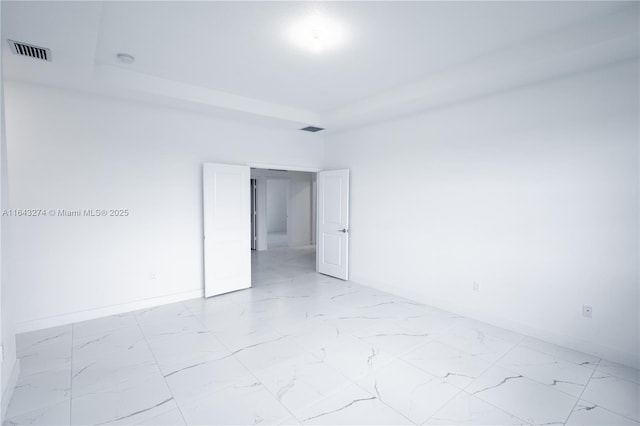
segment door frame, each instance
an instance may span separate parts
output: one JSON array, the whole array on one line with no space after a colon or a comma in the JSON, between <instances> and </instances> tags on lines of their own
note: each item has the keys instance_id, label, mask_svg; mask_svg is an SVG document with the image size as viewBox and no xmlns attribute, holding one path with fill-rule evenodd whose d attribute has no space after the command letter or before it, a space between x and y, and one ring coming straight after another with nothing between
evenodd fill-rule
<instances>
[{"instance_id":1,"label":"door frame","mask_svg":"<svg viewBox=\"0 0 640 426\"><path fill-rule=\"evenodd\" d=\"M316 173L322 171L322 169L318 168L298 166L285 165L281 164L259 163L248 163L244 164L251 168L266 169L272 169L290 171L294 171L309 172Z\"/></svg>"},{"instance_id":2,"label":"door frame","mask_svg":"<svg viewBox=\"0 0 640 426\"><path fill-rule=\"evenodd\" d=\"M257 194L257 179L251 178L250 174L250 182L251 204L251 250L257 250L258 239L257 232Z\"/></svg>"},{"instance_id":3,"label":"door frame","mask_svg":"<svg viewBox=\"0 0 640 426\"><path fill-rule=\"evenodd\" d=\"M316 178L318 173L324 170L324 169L316 167L311 167L290 165L280 164L247 162L240 162L236 163L227 163L231 165L242 165L250 167L248 168L266 169L270 169L316 173ZM320 215L318 213L319 204L317 201L318 192L316 191L315 215L316 223L316 233L319 225L318 223ZM316 272L318 272L319 266L318 260L319 256L316 249ZM249 172L249 183L251 182L251 175ZM315 243L317 248L317 237ZM204 287L203 289L203 297L204 295ZM252 269L251 264L250 267Z\"/></svg>"},{"instance_id":4,"label":"door frame","mask_svg":"<svg viewBox=\"0 0 640 426\"><path fill-rule=\"evenodd\" d=\"M295 171L304 172L315 173L317 179L317 173L324 170L320 168L288 165L268 163L256 163L250 162L245 164L251 168L262 169L271 169L289 171ZM315 207L316 231L316 235L317 237L318 222L318 204L316 199ZM316 272L318 272L319 266L317 249L316 252ZM317 238L316 239L315 244L317 248ZM287 213L289 213L288 210L289 206L287 206ZM286 224L289 226L289 223ZM317 191L316 196L317 198Z\"/></svg>"}]
</instances>

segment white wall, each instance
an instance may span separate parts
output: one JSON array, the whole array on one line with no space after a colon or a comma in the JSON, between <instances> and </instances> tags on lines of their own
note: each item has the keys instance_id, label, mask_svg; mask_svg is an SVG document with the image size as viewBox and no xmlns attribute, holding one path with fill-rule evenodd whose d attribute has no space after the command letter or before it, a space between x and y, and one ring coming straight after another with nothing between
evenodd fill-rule
<instances>
[{"instance_id":1,"label":"white wall","mask_svg":"<svg viewBox=\"0 0 640 426\"><path fill-rule=\"evenodd\" d=\"M9 228L9 217L3 215L0 219L0 332L3 357L0 364L0 423L4 420L5 414L19 374L20 365L16 358L15 319L15 307L13 301L13 288L9 283L9 243L10 239ZM4 98L4 86L2 70L2 55L0 55L0 210L9 209L9 196L8 171Z\"/></svg>"},{"instance_id":2,"label":"white wall","mask_svg":"<svg viewBox=\"0 0 640 426\"><path fill-rule=\"evenodd\" d=\"M289 204L288 243L289 247L297 247L311 244L312 231L311 226L312 217L311 210L311 190L312 174L304 172L289 172L290 179Z\"/></svg>"},{"instance_id":3,"label":"white wall","mask_svg":"<svg viewBox=\"0 0 640 426\"><path fill-rule=\"evenodd\" d=\"M10 82L5 84L7 109L7 132L11 205L15 208L72 209L130 209L129 217L40 217L15 220L12 237L11 280L19 290L13 301L20 330L27 330L200 295L202 290L202 198L201 167L203 162L281 164L320 168L323 154L320 136L300 132L253 126L241 122L225 121L172 109L109 99L78 93Z\"/></svg>"},{"instance_id":4,"label":"white wall","mask_svg":"<svg viewBox=\"0 0 640 426\"><path fill-rule=\"evenodd\" d=\"M266 211L267 219L267 233L287 233L287 216L289 183L287 179L267 179Z\"/></svg>"},{"instance_id":5,"label":"white wall","mask_svg":"<svg viewBox=\"0 0 640 426\"><path fill-rule=\"evenodd\" d=\"M564 78L378 125L327 136L326 168L346 167L351 169L351 224L350 267L353 280L580 349L630 364L637 364L639 351L639 196L638 63L634 60ZM593 319L582 317L582 304L593 305ZM479 282L480 292L472 292L473 281Z\"/></svg>"}]
</instances>

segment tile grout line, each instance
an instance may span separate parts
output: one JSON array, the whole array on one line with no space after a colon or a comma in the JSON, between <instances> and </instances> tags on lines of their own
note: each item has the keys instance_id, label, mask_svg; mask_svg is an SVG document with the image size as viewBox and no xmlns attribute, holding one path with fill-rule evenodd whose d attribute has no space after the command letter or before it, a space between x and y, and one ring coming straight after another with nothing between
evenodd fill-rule
<instances>
[{"instance_id":1,"label":"tile grout line","mask_svg":"<svg viewBox=\"0 0 640 426\"><path fill-rule=\"evenodd\" d=\"M501 356L491 363L475 378L465 386L461 388L461 393L465 393L471 397L476 398L487 404L512 417L513 417L526 424L532 424L515 415L489 402L466 391L466 389L470 386L492 367L497 366L498 362L520 345L526 336L524 336ZM462 350L443 342L434 339L434 341L458 351L463 352L473 357L477 356ZM425 423L435 416L444 406L444 403L436 412L425 421ZM447 403L453 401L453 398L447 402ZM453 385L451 386L458 387Z\"/></svg>"},{"instance_id":2,"label":"tile grout line","mask_svg":"<svg viewBox=\"0 0 640 426\"><path fill-rule=\"evenodd\" d=\"M510 348L493 362L488 365L479 375L465 386L461 387L452 384L445 380L444 382L448 383L459 390L454 396L439 406L435 412L424 421L426 423L442 409L446 405L461 394L464 393L473 397L475 397L464 390L467 388L488 370L498 364L498 362L522 343L526 336L521 335L520 339ZM404 355L408 354L421 348L432 342L436 342L453 349L464 353L472 357L478 356L438 340L438 335L444 332L448 331L457 325L454 323L447 327L445 331L433 333L434 335L429 342L427 342L420 346L410 350L403 354ZM525 423L530 424L517 416L480 398L479 399L504 413L517 419ZM403 359L401 355L395 357L396 358L413 366L419 370L424 372L437 378L441 378L432 373L414 364ZM412 331L400 324L393 322L401 328L410 331ZM509 343L511 343L497 336L492 336L497 339ZM354 336L365 342L367 342L364 339Z\"/></svg>"},{"instance_id":3,"label":"tile grout line","mask_svg":"<svg viewBox=\"0 0 640 426\"><path fill-rule=\"evenodd\" d=\"M564 424L566 424L573 413L579 402L581 400L584 393L588 385L590 384L591 380L595 374L596 371L599 366L602 359L598 359L597 365L594 368L589 378L585 384L580 394L577 398L576 401L573 406L563 423Z\"/></svg>"},{"instance_id":4,"label":"tile grout line","mask_svg":"<svg viewBox=\"0 0 640 426\"><path fill-rule=\"evenodd\" d=\"M183 303L186 308L208 332L214 337L230 352L230 356L237 361L241 366L247 370L252 377L286 410L291 416L293 418L302 423L267 387L256 377L252 370L251 370L240 361L233 353L233 351L208 328L197 315L195 315L191 309L187 305ZM284 422L288 419L283 419ZM280 333L277 329L276 331Z\"/></svg>"},{"instance_id":5,"label":"tile grout line","mask_svg":"<svg viewBox=\"0 0 640 426\"><path fill-rule=\"evenodd\" d=\"M402 417L406 419L411 423L417 425L422 423L416 423L398 410L390 405L380 397L377 395L371 395L375 397L375 399L395 412ZM365 391L365 392L370 394L369 390L368 390L355 381L352 381L356 386ZM365 375L364 374L363 378L367 376ZM324 398L322 400L326 399L328 398ZM426 419L425 422L427 421Z\"/></svg>"},{"instance_id":6,"label":"tile grout line","mask_svg":"<svg viewBox=\"0 0 640 426\"><path fill-rule=\"evenodd\" d=\"M415 368L420 371L432 376L437 379L443 379L434 374L406 360L402 357L420 349L425 346L432 342L437 341L435 337L431 337L429 341L417 347L412 349L405 352L400 355L392 355L395 359L405 363ZM455 388L459 391L435 410L432 415L431 415L421 423L421 425L427 422L439 411L446 405L454 399L465 391L457 386L453 385L445 380L442 381L445 383L447 383ZM413 333L413 331L406 328L394 321L394 324L398 325L399 327L408 331ZM454 324L450 325L447 329L448 330L456 325ZM449 345L445 345L452 348L458 350ZM362 338L361 341L366 342ZM387 405L384 401L380 401ZM443 343L438 341L438 343L445 344ZM465 352L464 350L460 352ZM402 415L399 411L398 413ZM467 355L473 356L469 354Z\"/></svg>"},{"instance_id":7,"label":"tile grout line","mask_svg":"<svg viewBox=\"0 0 640 426\"><path fill-rule=\"evenodd\" d=\"M450 383L445 380L444 382L447 383L459 391L453 396L438 407L431 416L428 417L422 424L427 422L439 411L446 405L462 393L467 393L464 389L473 383L477 379L475 379L463 388L461 388ZM401 355L396 355L388 354L395 360L379 369L383 369L390 364L397 361L404 362L437 379L441 379L441 378L432 373L409 362L402 358ZM438 341L436 337L432 337L430 341L410 350L402 354L404 355L408 354L434 341L456 350L463 352L473 357L474 355L442 342ZM501 359L518 346L524 338L524 336L500 357L481 372L478 377L496 364ZM381 402L393 410L413 423L410 418L409 420L405 415L394 408L378 397L377 399ZM498 407L495 408L519 420L521 420L516 416ZM351 333L348 334L365 343L371 345L367 341ZM353 381L359 387L368 392L369 391L357 383L358 382ZM395 322L393 323L406 330L411 331L400 325ZM456 326L453 324L446 329L448 330Z\"/></svg>"},{"instance_id":8,"label":"tile grout line","mask_svg":"<svg viewBox=\"0 0 640 426\"><path fill-rule=\"evenodd\" d=\"M466 389L470 386L491 368L498 365L496 364L517 347L524 340L525 336L524 336L501 356L498 358L481 372L478 376L462 388L452 385L453 386L461 390L461 392L440 406L424 423L428 422L431 419L447 404L462 393L464 393L474 398L476 398L488 404L502 412L527 424L531 424L531 423L521 419L521 418L481 398L467 392ZM468 353L445 343L437 341L440 343L459 351ZM470 356L474 357L478 355L469 354Z\"/></svg>"},{"instance_id":9,"label":"tile grout line","mask_svg":"<svg viewBox=\"0 0 640 426\"><path fill-rule=\"evenodd\" d=\"M343 377L349 382L369 394L370 392L357 382L346 376L331 366L327 364L326 365ZM411 423L415 423L405 415L390 405L385 401L380 398L376 397L376 401L377 400L402 417L406 419ZM384 366L380 367L380 369L383 369L390 364L397 361L407 362L398 356L390 354L387 354L394 360ZM437 408L436 412L452 400L458 395L465 391L455 386L451 385L459 390L452 398L448 400L439 407ZM320 402L329 398L340 390L350 385L345 385L327 395L316 402ZM371 345L371 344L362 338L356 335L351 332L348 332L349 335L359 341L363 342L364 344ZM438 377L433 374L422 369L418 368L420 370L438 379ZM409 350L405 353L409 353L418 348L416 348ZM303 348L308 352L315 356L314 354L310 352L307 348ZM410 331L405 328L398 324L397 325L401 328ZM433 415L423 421L425 422L429 420ZM448 328L451 328L455 325L452 325ZM425 345L429 343L426 341ZM308 404L310 406L316 403L312 404ZM389 294L391 296L395 296L390 294ZM491 367L490 365L487 369ZM375 374L375 371L372 373ZM366 375L361 376L365 377Z\"/></svg>"},{"instance_id":10,"label":"tile grout line","mask_svg":"<svg viewBox=\"0 0 640 426\"><path fill-rule=\"evenodd\" d=\"M258 383L281 405L291 416L294 419L302 424L302 423L289 408L284 405L270 389L261 382L257 376L255 376L254 372L245 365L236 356L232 354L231 356L251 374ZM284 421L288 419L284 419Z\"/></svg>"},{"instance_id":11,"label":"tile grout line","mask_svg":"<svg viewBox=\"0 0 640 426\"><path fill-rule=\"evenodd\" d=\"M421 423L421 425L425 425L428 422L435 416L447 405L452 401L462 394L465 393L466 395L466 392L456 387L459 391L452 398L448 400L443 404L438 407L430 416Z\"/></svg>"},{"instance_id":12,"label":"tile grout line","mask_svg":"<svg viewBox=\"0 0 640 426\"><path fill-rule=\"evenodd\" d=\"M630 422L634 422L633 425L637 425L640 424L638 421L633 418L629 417L625 414L620 413L592 402L588 400L584 400L582 401L588 402L595 405L598 408L607 412L624 418L624 419L628 419Z\"/></svg>"},{"instance_id":13,"label":"tile grout line","mask_svg":"<svg viewBox=\"0 0 640 426\"><path fill-rule=\"evenodd\" d=\"M370 393L370 391L365 388L356 381L348 377L340 371L331 365L324 362L324 360L318 360L324 365L345 379L349 383L341 386L333 390L328 394L316 401L307 405L305 408L308 408L320 402L328 399L349 386L354 385L369 394L376 397L377 402L378 401L409 421L410 423L414 424L414 422L406 416L377 396ZM386 367L394 362L401 360L392 354L388 354L393 360L379 368L381 369ZM359 340L369 345L371 345L350 332L346 332L349 336ZM317 359L319 358L306 347L303 347L303 349ZM362 378L367 377L366 373ZM373 373L375 374L375 369Z\"/></svg>"},{"instance_id":14,"label":"tile grout line","mask_svg":"<svg viewBox=\"0 0 640 426\"><path fill-rule=\"evenodd\" d=\"M556 388L549 384L536 378L530 377L524 374L521 375L526 378L536 383L550 388L556 391L564 394L573 398L577 395L568 392L560 388ZM559 357L554 356L554 355L538 351L534 349L528 348L524 347L529 350L535 351L566 363L571 364L575 366L581 367L581 365L574 362L565 360ZM593 371L592 372L589 378L583 387L582 391L580 396L581 396L594 373L596 368L599 365L597 364L592 370L588 367L582 367ZM513 369L508 367L498 366L505 369L506 369L515 373L522 374ZM601 362L599 358L598 363Z\"/></svg>"},{"instance_id":15,"label":"tile grout line","mask_svg":"<svg viewBox=\"0 0 640 426\"><path fill-rule=\"evenodd\" d=\"M380 370L385 368L394 363L399 361L412 366L425 373L433 376L436 378L438 377L419 368L418 368L400 357L400 356L385 352L386 355L390 356L393 360L377 369ZM420 423L415 423L409 418L395 408L390 405L385 401L377 395L372 396L376 396L376 400L377 400L389 408L412 423L416 425ZM348 380L365 391L365 392L370 393L369 391L357 382L345 376L339 371L337 369L333 369L336 371ZM374 346L362 338L355 335L351 332L347 332L348 335L372 347L373 348ZM429 343L430 342L425 342L424 345L421 345L417 348L415 348L403 354L407 354ZM374 368L373 374L375 375L377 371ZM362 378L367 377L366 373ZM378 347L379 351L383 351ZM427 419L423 423L429 420ZM450 401L448 399L447 403Z\"/></svg>"},{"instance_id":16,"label":"tile grout line","mask_svg":"<svg viewBox=\"0 0 640 426\"><path fill-rule=\"evenodd\" d=\"M490 402L484 400L471 394L464 390L460 392L463 393L467 395L472 398L475 398L486 404L507 415L512 417L526 425L532 425L532 423L528 422L498 406L497 406ZM427 421L434 417L433 416L431 416ZM444 407L440 407L440 409L442 408Z\"/></svg>"},{"instance_id":17,"label":"tile grout line","mask_svg":"<svg viewBox=\"0 0 640 426\"><path fill-rule=\"evenodd\" d=\"M522 419L518 416L508 411L489 402L482 398L469 393L465 390L471 385L490 369L493 367L505 368L498 365L499 361L506 357L510 353L514 350L523 342L526 337L523 335L517 343L516 343L508 350L501 356L499 357L478 375L478 377L473 380L463 388L463 392L484 402L515 418L527 424L533 424L530 422Z\"/></svg>"},{"instance_id":18,"label":"tile grout line","mask_svg":"<svg viewBox=\"0 0 640 426\"><path fill-rule=\"evenodd\" d=\"M588 380L585 383L571 410L562 424L564 425L568 421L582 397L601 362L603 359L599 357L596 364L593 368ZM574 365L580 365L575 362L571 361L559 356L543 351L531 348L525 346L524 348L539 352L543 354L560 360ZM528 377L523 375L524 377L537 383L548 387L549 385L545 383ZM560 389L555 389L555 390L564 394L571 397L576 398L576 396ZM615 414L625 417L624 415L602 407L600 407ZM515 346L519 346L524 340L524 337L523 339ZM531 336L525 336L526 338ZM595 405L599 407L596 403ZM499 358L502 359L503 357Z\"/></svg>"},{"instance_id":19,"label":"tile grout line","mask_svg":"<svg viewBox=\"0 0 640 426\"><path fill-rule=\"evenodd\" d=\"M510 353L518 347L525 340L526 336L522 334L522 338L500 357L498 358L478 376L478 378L482 375L486 373L489 369L495 366L500 367L498 363ZM532 423L524 420L514 414L507 411L491 403L480 397L478 397L472 394L469 394L487 403L516 418L528 424L532 424ZM477 379L467 385L464 390L469 387L472 383L476 381Z\"/></svg>"},{"instance_id":20,"label":"tile grout line","mask_svg":"<svg viewBox=\"0 0 640 426\"><path fill-rule=\"evenodd\" d=\"M146 335L143 330L134 311L130 313L133 317L139 330L142 335L149 350L152 355L155 364L159 372L162 377L165 384L171 395L173 400L177 407L186 426L187 423L181 410L169 385L166 380L157 360L155 354L151 348ZM162 413L158 415L165 414Z\"/></svg>"},{"instance_id":21,"label":"tile grout line","mask_svg":"<svg viewBox=\"0 0 640 426\"><path fill-rule=\"evenodd\" d=\"M306 345L302 345L298 343L296 337L292 338L297 341L294 343L301 348L306 353L314 358L320 363L341 377L346 381L344 384L332 389L330 392L318 399L302 407L306 409L318 403L326 400L335 395L347 387L355 385L357 387L363 390L368 394L371 393L354 380L348 377L332 365L328 364L313 353ZM376 397L376 399L412 423L414 423L404 415L380 399ZM346 333L350 336L367 344L368 343L349 332ZM398 360L398 358L390 354L387 354L396 360ZM388 364L396 361L392 361ZM298 418L294 416L294 418Z\"/></svg>"},{"instance_id":22,"label":"tile grout line","mask_svg":"<svg viewBox=\"0 0 640 426\"><path fill-rule=\"evenodd\" d=\"M405 360L400 357L402 356L384 352L389 356L394 359L377 370L383 369L395 362L402 362L412 366L417 369L438 379L438 377L429 372L417 367ZM378 401L409 421L409 422L414 423L412 420L382 399L378 397L375 397ZM344 377L345 379L370 394L370 392L356 381L351 379L336 369L329 365L325 364L333 370ZM372 347L375 347L363 338L356 335L351 332L345 332L350 336L363 343ZM404 355L410 353L428 344L430 342L425 342L424 344L407 351L401 355ZM412 331L401 326L394 321L395 325L410 332ZM320 400L328 399L328 397L336 393L338 391L335 391ZM444 403L445 404L449 402L452 398ZM374 370L373 375L377 372ZM366 377L366 374L361 377ZM383 349L377 348L381 351ZM424 422L428 421L427 418ZM433 337L431 341L433 341Z\"/></svg>"},{"instance_id":23,"label":"tile grout line","mask_svg":"<svg viewBox=\"0 0 640 426\"><path fill-rule=\"evenodd\" d=\"M566 424L566 423L580 400L581 400L582 396L601 361L600 357L589 378L583 387L581 392L568 415L562 424ZM496 360L493 364L482 373L483 374L490 368L495 366L507 369L507 370L517 372L508 368L497 365L499 361L516 348L519 347L528 336L524 335L523 338L501 357ZM572 362L548 353L541 351L537 351L548 356L561 359L563 361L578 365ZM555 390L571 397L576 398L576 396L555 388ZM526 378L544 386L548 386L548 385L523 375ZM496 406L498 408L512 416L519 419L519 417ZM481 398L479 399L493 406L495 406L489 402ZM469 387L473 382L466 386Z\"/></svg>"}]
</instances>

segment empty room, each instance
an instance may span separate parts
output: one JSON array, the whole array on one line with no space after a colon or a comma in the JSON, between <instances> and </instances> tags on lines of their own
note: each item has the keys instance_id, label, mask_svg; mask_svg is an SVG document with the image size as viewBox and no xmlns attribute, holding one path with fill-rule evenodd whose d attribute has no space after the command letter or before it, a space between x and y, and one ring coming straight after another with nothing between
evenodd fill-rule
<instances>
[{"instance_id":1,"label":"empty room","mask_svg":"<svg viewBox=\"0 0 640 426\"><path fill-rule=\"evenodd\" d=\"M640 1L0 1L0 212L0 415L3 425L544 425L640 425Z\"/></svg>"}]
</instances>

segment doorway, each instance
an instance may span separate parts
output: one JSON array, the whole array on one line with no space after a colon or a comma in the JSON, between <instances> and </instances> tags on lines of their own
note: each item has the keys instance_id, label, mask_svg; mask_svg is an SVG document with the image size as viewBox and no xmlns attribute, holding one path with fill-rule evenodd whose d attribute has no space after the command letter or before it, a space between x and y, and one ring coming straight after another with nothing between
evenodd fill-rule
<instances>
[{"instance_id":1,"label":"doorway","mask_svg":"<svg viewBox=\"0 0 640 426\"><path fill-rule=\"evenodd\" d=\"M327 171L283 170L236 164L204 163L203 168L204 292L207 297L247 288L258 282L288 280L302 273L317 272L344 280L348 280L349 204L349 169ZM268 244L267 207L266 190L268 178L288 179L288 188L286 224L286 246L269 249ZM295 260L292 250L297 250L306 261ZM255 185L246 186L255 178ZM261 276L261 279L252 280L252 276ZM307 214L299 215L299 209ZM313 214L317 210L317 219ZM255 243L250 242L253 236Z\"/></svg>"},{"instance_id":2,"label":"doorway","mask_svg":"<svg viewBox=\"0 0 640 426\"><path fill-rule=\"evenodd\" d=\"M252 250L252 285L258 285L292 278L296 274L315 272L316 198L316 173L276 169L251 168L250 175L255 184L255 214L255 224L256 250Z\"/></svg>"}]
</instances>

